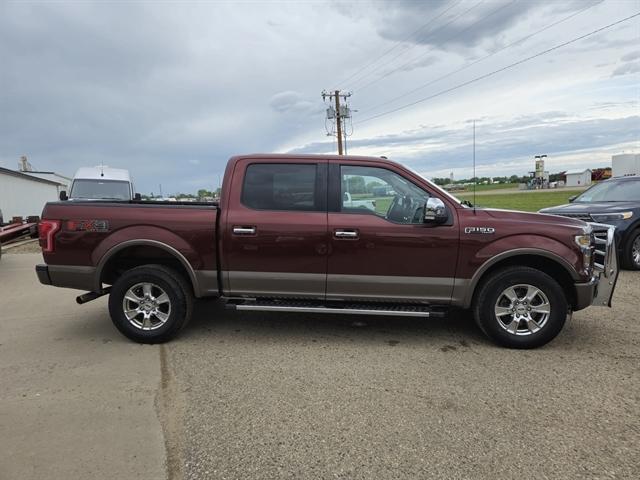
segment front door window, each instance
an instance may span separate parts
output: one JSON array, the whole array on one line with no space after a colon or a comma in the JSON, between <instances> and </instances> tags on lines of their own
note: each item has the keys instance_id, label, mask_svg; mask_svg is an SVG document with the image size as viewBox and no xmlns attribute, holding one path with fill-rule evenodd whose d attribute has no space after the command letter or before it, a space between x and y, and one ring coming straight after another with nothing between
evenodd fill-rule
<instances>
[{"instance_id":1,"label":"front door window","mask_svg":"<svg viewBox=\"0 0 640 480\"><path fill-rule=\"evenodd\" d=\"M342 165L341 170L341 213L371 214L385 219L391 222L403 224L419 224L423 222L424 207L429 194L423 190L392 171L383 168L360 166L350 166Z\"/></svg>"}]
</instances>

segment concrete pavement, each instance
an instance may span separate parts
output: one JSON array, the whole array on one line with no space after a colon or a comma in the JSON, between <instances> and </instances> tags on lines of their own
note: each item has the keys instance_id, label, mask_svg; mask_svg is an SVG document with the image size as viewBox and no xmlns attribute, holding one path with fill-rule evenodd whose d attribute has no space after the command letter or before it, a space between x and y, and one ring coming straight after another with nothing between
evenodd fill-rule
<instances>
[{"instance_id":1,"label":"concrete pavement","mask_svg":"<svg viewBox=\"0 0 640 480\"><path fill-rule=\"evenodd\" d=\"M196 318L181 338L167 347L169 362L184 404L184 476L189 479L295 479L560 478L640 478L640 320L640 272L622 272L613 310L594 308L578 313L555 341L537 350L521 351L498 348L484 338L467 315L427 321L389 317L369 317L361 327L349 316L230 313L215 307L199 308Z\"/></svg>"},{"instance_id":2,"label":"concrete pavement","mask_svg":"<svg viewBox=\"0 0 640 480\"><path fill-rule=\"evenodd\" d=\"M121 336L111 325L104 298L82 306L76 305L74 299L78 292L41 286L35 277L34 266L42 257L36 254L5 254L0 261L0 379L0 479L161 479L166 477L163 436L155 405L160 379L159 347L133 344Z\"/></svg>"},{"instance_id":3,"label":"concrete pavement","mask_svg":"<svg viewBox=\"0 0 640 480\"><path fill-rule=\"evenodd\" d=\"M612 310L592 308L577 314L557 339L541 349L526 351L503 350L488 342L463 313L449 319L427 320L375 317L366 319L341 316L227 312L212 300L197 303L194 320L177 340L163 346L138 346L119 335L109 320L105 298L78 307L73 300L77 292L38 285L33 269L39 255L5 255L0 262L0 479L36 479L137 478L238 479L537 478L640 478L640 376L637 369L640 358L640 272L622 272Z\"/></svg>"}]
</instances>

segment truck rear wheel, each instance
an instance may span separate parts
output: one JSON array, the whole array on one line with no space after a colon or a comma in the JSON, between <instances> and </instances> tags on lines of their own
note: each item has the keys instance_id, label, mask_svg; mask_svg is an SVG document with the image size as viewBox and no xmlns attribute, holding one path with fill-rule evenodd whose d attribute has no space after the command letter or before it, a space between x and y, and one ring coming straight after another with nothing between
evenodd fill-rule
<instances>
[{"instance_id":1,"label":"truck rear wheel","mask_svg":"<svg viewBox=\"0 0 640 480\"><path fill-rule=\"evenodd\" d=\"M140 343L162 343L174 338L188 322L191 315L193 299L190 287L182 276L173 270L161 265L145 265L128 270L115 282L110 293L109 308L111 319L118 330L130 339Z\"/></svg>"},{"instance_id":2,"label":"truck rear wheel","mask_svg":"<svg viewBox=\"0 0 640 480\"><path fill-rule=\"evenodd\" d=\"M508 267L493 274L483 282L474 299L473 311L476 322L483 332L496 343L511 348L534 348L544 345L556 337L564 326L568 311L568 303L562 288L553 278L541 271L527 267Z\"/></svg>"}]
</instances>

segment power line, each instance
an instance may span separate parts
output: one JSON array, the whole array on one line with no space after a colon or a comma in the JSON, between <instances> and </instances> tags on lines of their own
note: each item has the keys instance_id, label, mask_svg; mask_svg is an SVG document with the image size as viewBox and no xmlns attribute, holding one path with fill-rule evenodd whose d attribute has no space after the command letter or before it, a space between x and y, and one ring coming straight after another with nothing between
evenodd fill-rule
<instances>
[{"instance_id":1,"label":"power line","mask_svg":"<svg viewBox=\"0 0 640 480\"><path fill-rule=\"evenodd\" d=\"M600 2L592 4L557 21L548 25L543 28L523 37L490 53L485 56L468 63L459 68L452 71L444 75L434 79L411 90L389 100L369 108L364 109L363 111L369 111L374 110L408 96L441 80L445 79L495 55L509 48L525 41L557 25L569 20L578 15L604 2L604 0Z\"/></svg>"},{"instance_id":2,"label":"power line","mask_svg":"<svg viewBox=\"0 0 640 480\"><path fill-rule=\"evenodd\" d=\"M434 94L396 108L367 118L354 124L364 123L380 117L385 116L429 100L474 83L514 67L563 47L567 46L576 42L634 18L640 16L640 12L637 13L605 26L548 49L526 58L491 72L462 83Z\"/></svg>"},{"instance_id":3,"label":"power line","mask_svg":"<svg viewBox=\"0 0 640 480\"><path fill-rule=\"evenodd\" d=\"M375 59L369 62L362 67L354 73L349 76L341 81L340 84L342 85L353 78L356 77L370 66L374 64L401 45L406 42L425 28L448 12L450 10L463 1L459 0L451 5L435 17L431 19L416 30L403 39L399 41L381 55Z\"/></svg>"},{"instance_id":4,"label":"power line","mask_svg":"<svg viewBox=\"0 0 640 480\"><path fill-rule=\"evenodd\" d=\"M447 22L436 29L428 33L426 37L419 39L424 41L424 40L431 37L435 33L441 30L447 26L451 24L477 7L485 1L481 0L476 3L466 10L460 13L452 18ZM382 68L392 63L398 58L411 50L416 47L417 44L414 45L407 49L401 52L397 55L381 65L380 65L370 72L361 77L352 84L351 89L353 90L358 83L364 79L380 70Z\"/></svg>"},{"instance_id":5,"label":"power line","mask_svg":"<svg viewBox=\"0 0 640 480\"><path fill-rule=\"evenodd\" d=\"M401 69L414 63L418 60L432 52L427 51L406 62L375 79L358 88L359 92L389 76ZM493 10L485 16L477 20L460 31L455 34L448 37L443 41L448 41L455 37L460 35L476 26L476 25L485 21L493 15L506 8L511 6L517 2L513 0L509 3L504 4Z\"/></svg>"}]
</instances>

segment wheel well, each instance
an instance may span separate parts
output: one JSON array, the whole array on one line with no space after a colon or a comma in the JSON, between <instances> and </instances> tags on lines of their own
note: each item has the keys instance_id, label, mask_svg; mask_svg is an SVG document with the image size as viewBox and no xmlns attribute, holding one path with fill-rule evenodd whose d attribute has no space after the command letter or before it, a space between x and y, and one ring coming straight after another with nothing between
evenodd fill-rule
<instances>
[{"instance_id":1,"label":"wheel well","mask_svg":"<svg viewBox=\"0 0 640 480\"><path fill-rule=\"evenodd\" d=\"M617 247L618 258L623 268L627 268L636 269L633 265L633 260L631 257L631 253L632 243L636 234L640 232L640 221L637 221L636 224L626 229L622 234L620 239L620 243Z\"/></svg>"},{"instance_id":2,"label":"wheel well","mask_svg":"<svg viewBox=\"0 0 640 480\"><path fill-rule=\"evenodd\" d=\"M633 238L633 237L636 232L640 232L640 220L634 225L626 229L623 234L621 240L621 244L617 247L622 250L626 248Z\"/></svg>"},{"instance_id":3,"label":"wheel well","mask_svg":"<svg viewBox=\"0 0 640 480\"><path fill-rule=\"evenodd\" d=\"M488 268L482 275L475 286L472 304L475 304L476 294L480 289L483 283L495 272L509 266L524 266L536 269L545 273L552 277L561 286L570 305L575 306L576 302L576 294L573 286L575 281L565 267L559 263L549 258L538 255L532 255L527 254L513 256L500 261Z\"/></svg>"},{"instance_id":4,"label":"wheel well","mask_svg":"<svg viewBox=\"0 0 640 480\"><path fill-rule=\"evenodd\" d=\"M163 248L147 245L133 245L118 251L109 258L101 270L100 282L111 285L125 272L135 267L153 264L166 266L181 275L193 289L193 285L189 273L181 261L174 255Z\"/></svg>"}]
</instances>

